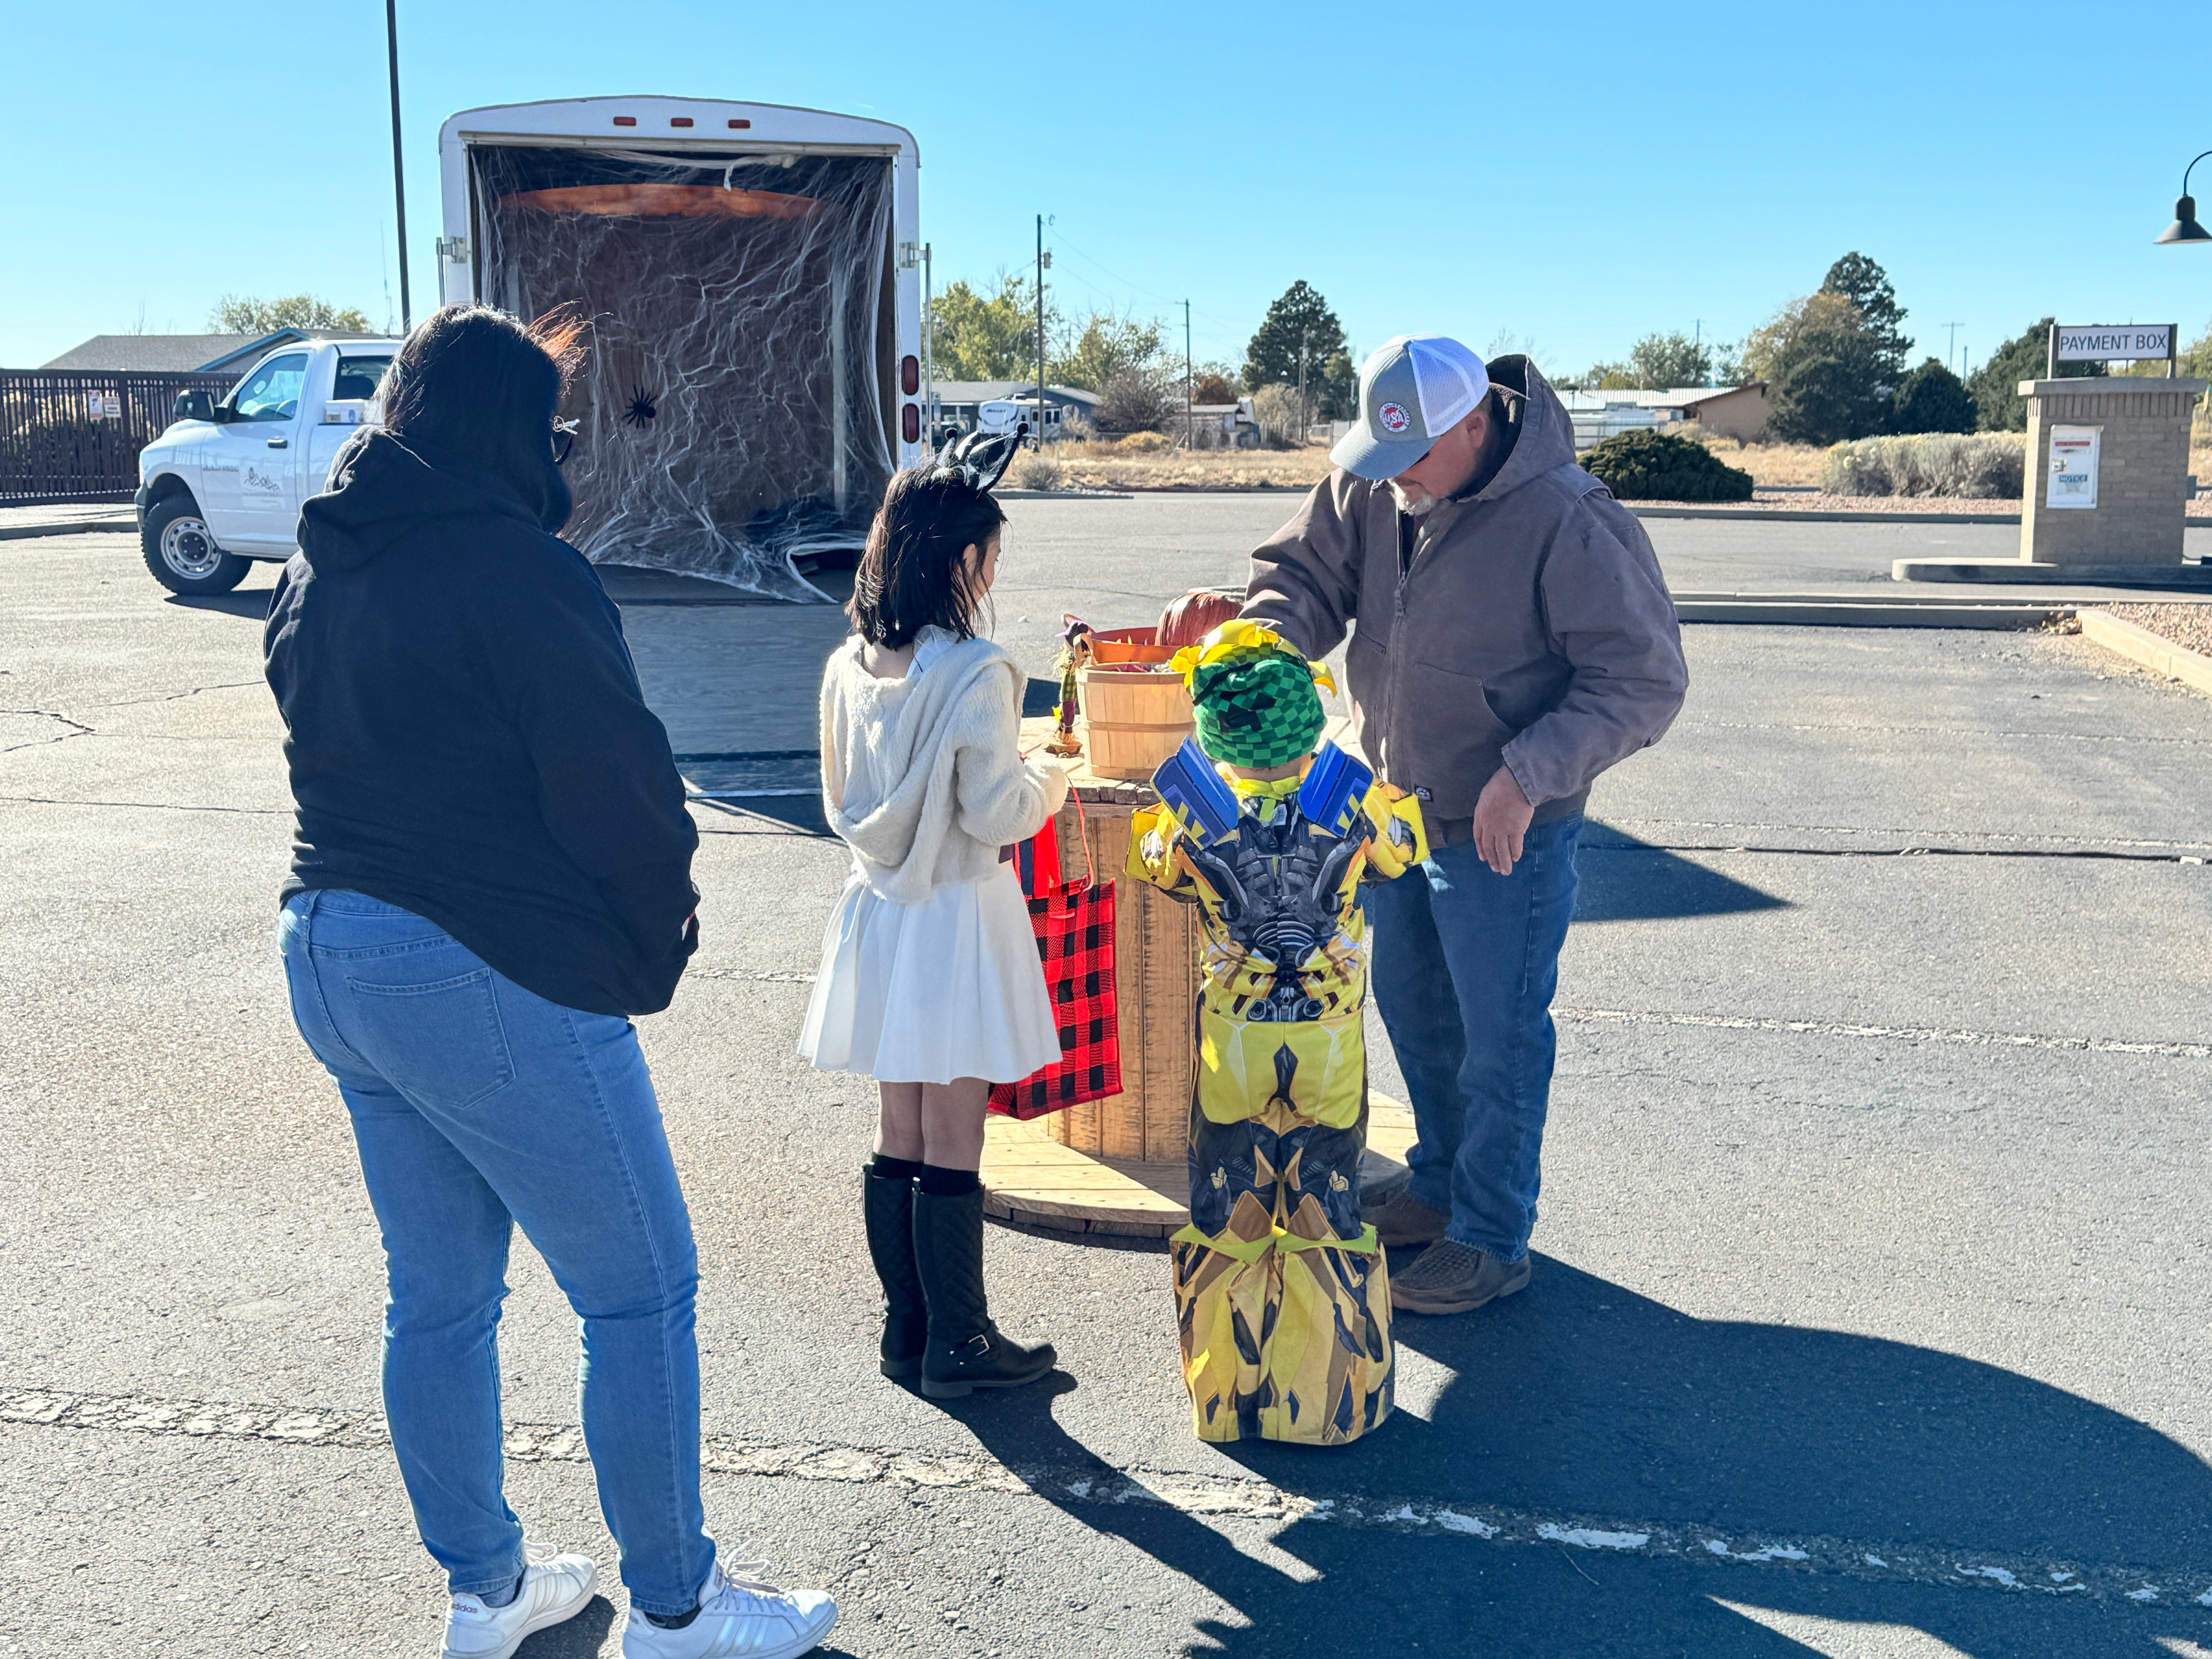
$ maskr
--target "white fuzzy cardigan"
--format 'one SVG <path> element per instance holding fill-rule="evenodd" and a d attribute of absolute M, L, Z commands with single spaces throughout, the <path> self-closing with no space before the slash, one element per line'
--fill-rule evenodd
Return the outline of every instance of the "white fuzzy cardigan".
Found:
<path fill-rule="evenodd" d="M 831 655 L 825 668 L 819 704 L 823 803 L 830 828 L 850 846 L 867 884 L 882 897 L 901 904 L 920 902 L 939 886 L 981 879 L 995 871 L 1001 846 L 1032 836 L 1058 811 L 1067 792 L 1066 775 L 1058 763 L 1042 755 L 1024 763 L 1018 750 L 1019 708 L 1026 676 L 1006 650 L 981 638 L 953 642 L 937 653 L 888 719 L 869 717 L 878 706 L 856 634 Z M 847 799 L 850 757 L 865 745 L 872 776 L 884 782 L 880 799 Z"/>

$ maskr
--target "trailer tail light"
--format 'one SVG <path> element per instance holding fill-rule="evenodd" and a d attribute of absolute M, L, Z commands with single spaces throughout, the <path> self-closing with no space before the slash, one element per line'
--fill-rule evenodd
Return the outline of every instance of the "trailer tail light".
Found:
<path fill-rule="evenodd" d="M 917 393 L 920 388 L 920 366 L 916 356 L 908 355 L 902 358 L 901 368 L 902 389 L 906 395 L 912 396 Z"/>
<path fill-rule="evenodd" d="M 752 125 L 749 118 L 732 118 L 727 121 L 727 127 L 731 130 L 748 130 Z"/>
<path fill-rule="evenodd" d="M 902 425 L 903 441 L 908 444 L 919 442 L 921 432 L 920 411 L 917 404 L 907 403 L 902 407 Z"/>
<path fill-rule="evenodd" d="M 671 118 L 670 125 L 673 128 L 691 128 L 694 125 L 694 118 L 687 117 Z"/>
<path fill-rule="evenodd" d="M 628 127 L 634 127 L 638 124 L 635 116 L 617 116 L 613 117 L 613 125 L 617 126 Z"/>

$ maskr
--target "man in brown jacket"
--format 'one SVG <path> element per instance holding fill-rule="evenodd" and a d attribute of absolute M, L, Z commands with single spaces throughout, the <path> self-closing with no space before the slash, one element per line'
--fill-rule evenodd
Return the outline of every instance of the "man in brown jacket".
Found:
<path fill-rule="evenodd" d="M 1682 703 L 1687 680 L 1673 605 L 1650 544 L 1638 523 L 1575 459 L 1571 420 L 1529 360 L 1510 356 L 1489 365 L 1455 340 L 1432 336 L 1393 339 L 1362 367 L 1359 419 L 1331 453 L 1337 468 L 1253 559 L 1244 617 L 1266 622 L 1316 660 L 1351 635 L 1346 665 L 1358 741 L 1379 776 L 1419 796 L 1430 830 L 1431 860 L 1364 896 L 1374 941 L 1373 990 L 1409 1091 L 1418 1133 L 1408 1185 L 1375 1218 L 1385 1245 L 1429 1247 L 1393 1281 L 1393 1304 L 1413 1313 L 1461 1313 L 1527 1285 L 1555 1036 L 1549 1008 L 1576 890 L 1576 844 L 1590 785 L 1601 772 L 1662 736 Z"/>

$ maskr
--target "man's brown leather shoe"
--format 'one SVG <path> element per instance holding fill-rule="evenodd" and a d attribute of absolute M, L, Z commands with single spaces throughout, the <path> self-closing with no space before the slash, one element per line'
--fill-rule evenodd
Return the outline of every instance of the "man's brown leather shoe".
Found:
<path fill-rule="evenodd" d="M 1479 1249 L 1447 1238 L 1431 1245 L 1402 1273 L 1394 1273 L 1390 1287 L 1393 1311 L 1449 1316 L 1470 1310 L 1492 1300 L 1516 1292 L 1528 1284 L 1533 1271 L 1528 1256 L 1508 1265 Z"/>
<path fill-rule="evenodd" d="M 1380 1243 L 1387 1248 L 1401 1248 L 1433 1243 L 1444 1237 L 1449 1217 L 1413 1199 L 1408 1191 L 1402 1188 L 1371 1217 Z"/>

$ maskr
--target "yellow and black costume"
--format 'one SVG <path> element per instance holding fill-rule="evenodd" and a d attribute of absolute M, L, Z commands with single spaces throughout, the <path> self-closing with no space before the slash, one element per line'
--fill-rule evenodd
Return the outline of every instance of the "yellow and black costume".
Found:
<path fill-rule="evenodd" d="M 1368 1120 L 1363 1018 L 1366 980 L 1364 923 L 1355 898 L 1361 880 L 1394 877 L 1427 855 L 1417 802 L 1389 788 L 1332 744 L 1314 748 L 1322 721 L 1311 667 L 1274 635 L 1249 623 L 1230 623 L 1176 660 L 1193 686 L 1200 735 L 1155 775 L 1163 805 L 1136 815 L 1128 872 L 1200 905 L 1205 917 L 1204 974 L 1196 1015 L 1199 1069 L 1190 1120 L 1191 1224 L 1171 1243 L 1183 1369 L 1199 1437 L 1344 1444 L 1377 1425 L 1392 1408 L 1393 1368 L 1387 1267 L 1372 1228 L 1361 1224 L 1358 1180 Z"/>

